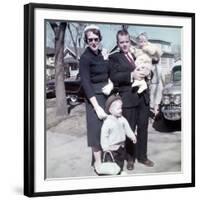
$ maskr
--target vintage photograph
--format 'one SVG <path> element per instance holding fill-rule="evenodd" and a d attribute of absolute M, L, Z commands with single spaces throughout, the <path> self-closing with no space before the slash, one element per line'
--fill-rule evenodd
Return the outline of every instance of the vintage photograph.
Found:
<path fill-rule="evenodd" d="M 182 28 L 178 26 L 158 26 L 142 24 L 129 24 L 74 21 L 48 19 L 44 20 L 45 31 L 45 49 L 44 53 L 45 67 L 45 108 L 46 112 L 45 141 L 45 179 L 85 177 L 116 176 L 152 175 L 178 173 L 182 173 L 182 163 L 181 148 L 182 144 L 181 113 L 181 98 L 182 36 Z"/>
<path fill-rule="evenodd" d="M 107 192 L 113 192 L 167 188 L 190 187 L 195 186 L 195 107 L 194 97 L 195 83 L 194 75 L 195 59 L 195 17 L 194 13 L 95 7 L 65 5 L 37 4 L 25 4 L 24 15 L 24 130 L 24 194 L 30 197 L 35 196 L 60 195 Z"/>

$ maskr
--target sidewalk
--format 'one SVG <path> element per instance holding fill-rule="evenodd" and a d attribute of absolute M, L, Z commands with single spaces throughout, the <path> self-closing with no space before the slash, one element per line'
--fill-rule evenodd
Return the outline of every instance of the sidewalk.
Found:
<path fill-rule="evenodd" d="M 70 115 L 65 119 L 60 122 L 55 126 L 48 126 L 52 128 L 47 129 L 47 177 L 50 178 L 79 177 L 86 176 L 96 176 L 93 169 L 90 165 L 91 161 L 91 150 L 87 146 L 85 112 L 85 107 L 83 103 L 73 109 Z M 161 133 L 152 128 L 151 124 L 149 127 L 149 133 L 148 150 L 149 158 L 155 162 L 155 166 L 150 168 L 136 162 L 135 165 L 135 169 L 131 171 L 126 171 L 126 162 L 124 169 L 128 174 L 160 173 L 176 172 L 180 172 L 181 168 L 181 132 L 179 131 L 167 133 Z"/>

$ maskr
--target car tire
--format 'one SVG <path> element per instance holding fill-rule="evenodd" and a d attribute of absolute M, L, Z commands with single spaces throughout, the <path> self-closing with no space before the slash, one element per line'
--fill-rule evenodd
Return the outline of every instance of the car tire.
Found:
<path fill-rule="evenodd" d="M 69 98 L 67 100 L 68 104 L 72 106 L 78 105 L 79 104 L 78 97 L 77 95 L 73 95 L 69 96 Z"/>

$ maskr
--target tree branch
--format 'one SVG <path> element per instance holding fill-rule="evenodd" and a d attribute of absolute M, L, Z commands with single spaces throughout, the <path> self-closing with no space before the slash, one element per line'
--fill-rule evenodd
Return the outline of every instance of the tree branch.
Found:
<path fill-rule="evenodd" d="M 63 30 L 65 30 L 67 25 L 67 23 L 65 22 L 61 22 L 60 24 L 60 28 Z"/>
<path fill-rule="evenodd" d="M 59 26 L 54 22 L 49 22 L 50 25 L 55 34 L 56 34 L 56 28 Z"/>
<path fill-rule="evenodd" d="M 67 26 L 67 27 L 69 31 L 72 41 L 76 55 L 76 59 L 78 57 L 77 52 L 77 44 L 75 40 L 74 39 L 73 34 L 69 23 Z"/>

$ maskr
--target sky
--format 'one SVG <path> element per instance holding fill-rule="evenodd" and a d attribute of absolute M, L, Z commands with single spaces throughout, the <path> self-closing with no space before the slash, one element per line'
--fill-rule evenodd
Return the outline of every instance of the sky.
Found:
<path fill-rule="evenodd" d="M 180 45 L 181 43 L 181 28 L 176 28 L 162 27 L 142 26 L 130 25 L 128 28 L 129 34 L 133 36 L 138 36 L 140 33 L 145 32 L 147 33 L 149 39 L 156 39 L 163 40 L 169 42 L 170 42 L 174 45 Z M 114 46 L 116 43 L 116 39 L 115 34 L 116 36 L 117 31 L 121 29 L 121 25 L 112 25 L 111 29 L 107 27 L 111 25 L 99 25 L 101 31 L 103 36 L 102 44 L 106 48 L 110 49 L 110 46 Z M 113 37 L 109 37 L 112 35 L 113 35 Z"/>
<path fill-rule="evenodd" d="M 139 35 L 140 33 L 145 32 L 147 33 L 149 39 L 154 39 L 163 40 L 167 42 L 169 42 L 173 45 L 177 45 L 180 46 L 181 44 L 181 28 L 175 27 L 161 27 L 155 26 L 133 25 L 129 25 L 128 30 L 130 35 L 135 36 Z M 101 31 L 102 37 L 103 35 L 102 43 L 103 47 L 109 50 L 111 50 L 116 44 L 116 35 L 117 31 L 121 29 L 121 25 L 112 24 L 97 24 L 99 27 Z M 46 31 L 47 35 L 46 42 L 47 40 L 47 46 L 53 47 L 54 44 L 53 39 L 53 33 L 48 23 L 47 24 L 46 28 L 47 27 Z M 70 33 L 66 32 L 65 39 L 65 43 L 69 45 L 70 41 L 69 34 Z"/>

